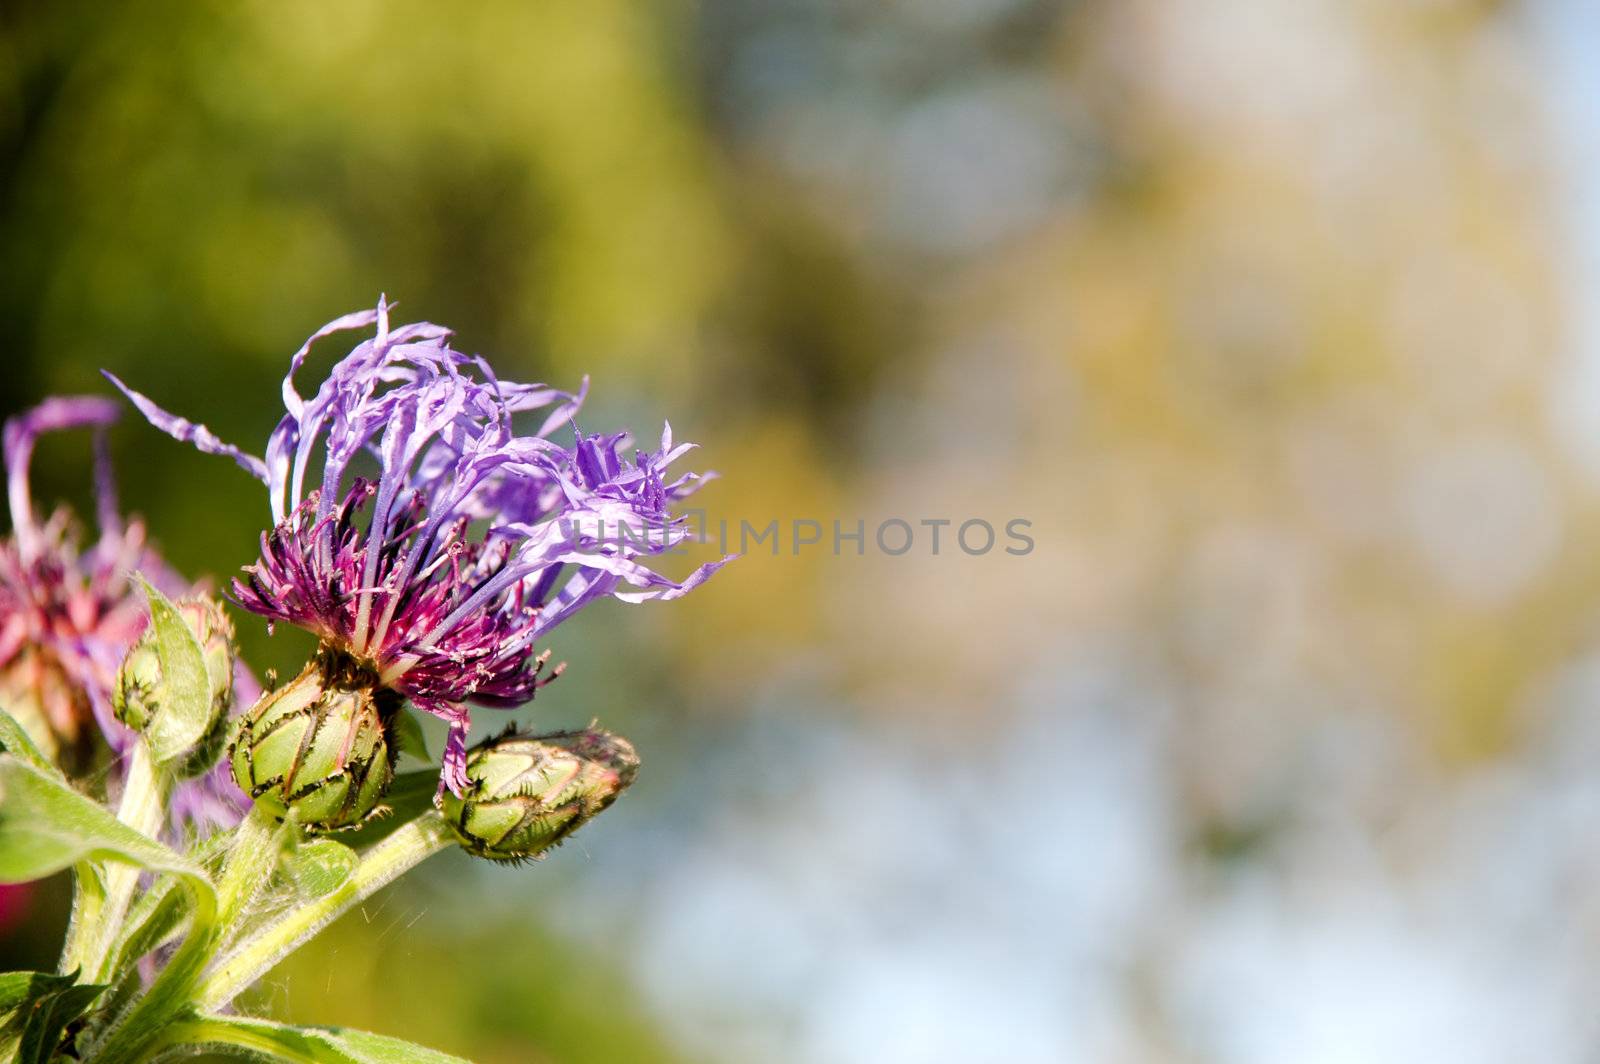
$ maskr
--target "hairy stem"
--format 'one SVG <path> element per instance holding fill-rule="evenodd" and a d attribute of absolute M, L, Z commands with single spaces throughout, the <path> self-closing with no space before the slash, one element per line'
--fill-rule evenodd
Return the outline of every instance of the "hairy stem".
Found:
<path fill-rule="evenodd" d="M 238 919 L 270 880 L 281 853 L 285 837 L 291 829 L 287 823 L 279 824 L 275 817 L 258 806 L 253 807 L 237 827 L 218 882 L 218 922 L 225 937 L 229 936 Z"/>
<path fill-rule="evenodd" d="M 84 896 L 85 919 L 79 922 L 75 914 L 73 932 L 68 941 L 68 950 L 75 954 L 71 962 L 83 967 L 87 979 L 98 979 L 104 976 L 141 873 L 136 865 L 109 861 L 103 866 L 102 894 L 95 906 L 91 897 Z M 158 837 L 165 815 L 168 779 L 154 761 L 147 745 L 141 740 L 135 744 L 129 756 L 129 764 L 118 814 L 119 821 L 152 838 Z M 80 872 L 79 893 L 92 889 Z"/>
<path fill-rule="evenodd" d="M 103 909 L 105 898 L 105 887 L 101 874 L 102 865 L 85 860 L 74 867 L 74 896 L 70 920 L 65 939 L 59 970 L 63 974 L 79 973 L 84 967 Z"/>
<path fill-rule="evenodd" d="M 282 959 L 344 913 L 428 857 L 454 844 L 454 835 L 438 812 L 431 810 L 398 829 L 367 852 L 345 882 L 327 894 L 299 905 L 254 935 L 221 960 L 197 989 L 195 996 L 197 1007 L 210 1011 L 223 1006 Z"/>
<path fill-rule="evenodd" d="M 200 889 L 186 878 L 184 888 L 190 891 L 193 911 L 189 932 L 149 990 L 126 1015 L 117 1020 L 101 1042 L 90 1049 L 85 1059 L 86 1064 L 128 1064 L 145 1058 L 149 1047 L 172 1021 L 189 1010 L 194 988 L 202 972 L 217 950 L 220 934 L 215 899 L 210 889 Z"/>
<path fill-rule="evenodd" d="M 123 1022 L 116 1025 L 101 1047 L 96 1047 L 88 1059 L 114 1064 L 146 1058 L 153 1051 L 152 1040 L 165 1037 L 175 1018 L 189 1012 L 196 983 L 223 944 L 242 913 L 271 879 L 282 851 L 283 838 L 292 827 L 278 824 L 274 816 L 254 806 L 232 833 L 217 885 L 216 912 L 196 915 L 191 931 L 143 999 L 139 1001 Z"/>

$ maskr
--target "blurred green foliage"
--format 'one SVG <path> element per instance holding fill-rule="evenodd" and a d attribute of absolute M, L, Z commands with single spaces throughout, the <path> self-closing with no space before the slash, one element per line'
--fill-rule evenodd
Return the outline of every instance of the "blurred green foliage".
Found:
<path fill-rule="evenodd" d="M 614 1061 L 669 1062 L 679 1058 L 642 1014 L 616 959 L 539 927 L 537 909 L 494 913 L 488 920 L 425 919 L 434 907 L 452 908 L 445 891 L 482 890 L 486 884 L 463 875 L 469 858 L 452 853 L 443 858 L 453 864 L 418 884 L 408 881 L 385 890 L 319 936 L 315 948 L 293 955 L 253 992 L 245 1007 L 310 1023 L 344 1025 L 391 1034 L 489 1064 L 556 1061 L 566 1064 L 606 1064 Z M 525 893 L 539 896 L 533 880 L 544 868 L 526 872 Z M 443 873 L 457 873 L 448 885 Z"/>

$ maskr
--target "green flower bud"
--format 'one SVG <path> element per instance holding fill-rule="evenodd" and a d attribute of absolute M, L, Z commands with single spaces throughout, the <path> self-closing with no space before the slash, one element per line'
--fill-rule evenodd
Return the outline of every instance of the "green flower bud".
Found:
<path fill-rule="evenodd" d="M 264 695 L 243 719 L 228 752 L 235 781 L 257 804 L 281 819 L 291 816 L 306 830 L 316 833 L 353 828 L 384 809 L 379 804 L 392 783 L 397 750 L 390 728 L 400 705 L 400 698 L 319 657 L 290 683 Z"/>
<path fill-rule="evenodd" d="M 228 730 L 228 716 L 233 699 L 235 649 L 233 625 L 218 602 L 204 597 L 191 597 L 173 604 L 199 643 L 212 695 L 210 725 L 188 754 L 173 766 L 180 777 L 199 775 L 214 765 L 224 746 Z M 127 653 L 117 675 L 112 701 L 115 714 L 123 724 L 143 733 L 164 709 L 165 688 L 156 632 L 151 625 Z"/>
<path fill-rule="evenodd" d="M 441 810 L 465 849 L 476 856 L 513 863 L 541 857 L 612 803 L 633 780 L 640 762 L 632 745 L 622 737 L 592 728 L 540 736 L 507 734 L 479 745 L 469 754 L 466 770 L 468 784 L 461 798 L 446 791 L 440 799 Z"/>
<path fill-rule="evenodd" d="M 129 728 L 142 732 L 148 726 L 159 708 L 158 692 L 162 686 L 162 671 L 154 641 L 148 632 L 127 653 L 118 671 L 113 696 L 113 709 L 118 720 Z"/>

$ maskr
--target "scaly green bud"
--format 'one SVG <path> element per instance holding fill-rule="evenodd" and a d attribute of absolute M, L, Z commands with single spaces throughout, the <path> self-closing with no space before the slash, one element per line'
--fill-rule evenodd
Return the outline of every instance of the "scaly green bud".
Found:
<path fill-rule="evenodd" d="M 441 810 L 465 849 L 477 856 L 508 863 L 539 858 L 611 804 L 634 779 L 640 760 L 629 741 L 592 727 L 584 730 L 537 736 L 507 734 L 479 745 L 470 753 L 466 767 L 468 784 L 461 798 L 446 791 L 440 801 Z"/>
<path fill-rule="evenodd" d="M 392 723 L 401 699 L 328 655 L 321 655 L 290 683 L 264 695 L 243 719 L 228 752 L 235 781 L 259 805 L 281 819 L 291 816 L 309 832 L 329 832 L 355 827 L 382 809 L 379 804 L 392 783 L 398 748 L 391 735 Z"/>
<path fill-rule="evenodd" d="M 180 777 L 198 775 L 209 769 L 219 757 L 227 737 L 229 712 L 233 698 L 234 664 L 236 654 L 233 625 L 218 602 L 207 597 L 190 597 L 172 604 L 199 643 L 211 691 L 210 721 L 202 737 L 174 767 Z M 127 726 L 143 733 L 165 708 L 166 694 L 158 636 L 151 624 L 131 648 L 118 671 L 112 702 L 116 717 Z"/>

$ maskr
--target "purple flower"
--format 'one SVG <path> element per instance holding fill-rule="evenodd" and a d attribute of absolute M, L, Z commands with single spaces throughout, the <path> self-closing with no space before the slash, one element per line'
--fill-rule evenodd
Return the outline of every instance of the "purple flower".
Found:
<path fill-rule="evenodd" d="M 123 520 L 118 508 L 105 438 L 106 428 L 120 416 L 116 402 L 98 397 L 55 397 L 5 422 L 3 444 L 12 533 L 0 541 L 0 704 L 20 720 L 42 747 L 70 770 L 89 771 L 100 739 L 117 756 L 127 752 L 136 737 L 112 716 L 111 695 L 118 666 L 147 623 L 146 600 L 129 578 L 136 570 L 169 595 L 178 596 L 193 591 L 148 545 L 141 522 Z M 60 507 L 42 522 L 33 509 L 29 478 L 30 459 L 39 436 L 48 431 L 90 427 L 95 437 L 97 536 L 90 547 L 80 547 L 82 533 L 69 511 Z M 243 797 L 223 772 L 180 784 L 173 802 L 173 829 L 178 832 L 186 825 L 202 831 L 235 823 L 245 807 Z M 240 686 L 254 691 L 254 681 L 247 674 L 239 677 Z"/>
<path fill-rule="evenodd" d="M 154 425 L 208 453 L 226 455 L 267 485 L 274 527 L 262 536 L 260 557 L 232 587 L 238 604 L 269 619 L 303 627 L 382 685 L 450 723 L 441 782 L 459 795 L 463 784 L 469 703 L 504 708 L 520 706 L 555 675 L 542 673 L 549 652 L 535 657 L 535 643 L 586 604 L 608 596 L 630 602 L 676 598 L 695 588 L 730 558 L 700 566 L 679 582 L 647 566 L 642 559 L 670 551 L 692 536 L 673 506 L 707 479 L 693 472 L 670 479 L 666 469 L 693 445 L 674 445 L 668 425 L 657 449 L 625 457 L 626 435 L 590 436 L 571 428 L 571 447 L 551 438 L 573 422 L 588 384 L 576 393 L 498 380 L 484 360 L 451 349 L 448 329 L 424 322 L 390 328 L 389 305 L 381 299 L 376 310 L 351 313 L 321 328 L 293 357 L 282 388 L 287 413 L 270 435 L 263 459 L 224 443 L 204 427 L 175 416 L 111 378 Z M 301 397 L 293 381 L 314 343 L 332 333 L 375 326 L 377 331 L 338 362 L 312 398 Z M 542 413 L 542 423 L 531 433 L 513 428 L 514 417 Z"/>
<path fill-rule="evenodd" d="M 43 745 L 76 761 L 91 754 L 94 721 L 113 725 L 107 694 L 122 656 L 146 623 L 141 600 L 129 583 L 128 574 L 151 561 L 139 523 L 124 525 L 118 514 L 106 460 L 103 429 L 119 415 L 115 403 L 98 397 L 54 398 L 6 422 L 3 442 L 13 534 L 0 543 L 0 685 L 7 705 L 25 716 Z M 32 506 L 28 469 L 37 437 L 47 431 L 84 426 L 95 428 L 99 536 L 88 550 L 78 548 L 79 532 L 67 510 L 57 509 L 47 521 L 39 521 Z"/>

